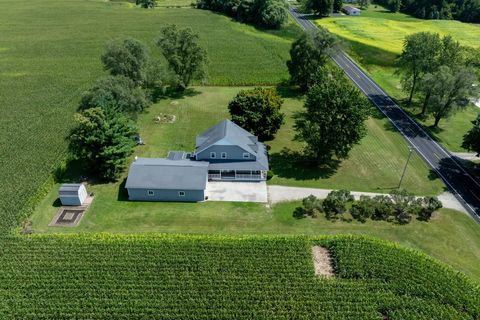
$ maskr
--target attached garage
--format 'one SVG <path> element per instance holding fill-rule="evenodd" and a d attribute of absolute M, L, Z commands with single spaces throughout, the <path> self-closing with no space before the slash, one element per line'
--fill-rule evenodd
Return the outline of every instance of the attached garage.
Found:
<path fill-rule="evenodd" d="M 126 189 L 128 190 L 129 200 L 146 201 L 167 201 L 196 202 L 205 200 L 205 191 L 207 183 L 208 171 L 208 162 L 187 160 L 188 159 L 173 160 L 162 158 L 138 158 L 131 165 L 126 183 Z"/>

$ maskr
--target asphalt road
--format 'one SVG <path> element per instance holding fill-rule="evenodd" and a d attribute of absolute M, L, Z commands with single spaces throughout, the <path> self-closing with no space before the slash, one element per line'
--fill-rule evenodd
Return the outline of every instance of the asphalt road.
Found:
<path fill-rule="evenodd" d="M 433 139 L 409 116 L 363 71 L 356 64 L 348 55 L 340 51 L 330 57 L 343 69 L 346 74 L 369 99 L 392 123 L 402 134 L 409 144 L 411 148 L 421 156 L 435 173 L 443 180 L 450 190 L 477 222 L 480 222 L 480 185 L 448 151 Z M 290 13 L 300 26 L 305 30 L 313 30 L 317 27 L 302 14 L 298 13 L 292 8 L 290 8 Z"/>

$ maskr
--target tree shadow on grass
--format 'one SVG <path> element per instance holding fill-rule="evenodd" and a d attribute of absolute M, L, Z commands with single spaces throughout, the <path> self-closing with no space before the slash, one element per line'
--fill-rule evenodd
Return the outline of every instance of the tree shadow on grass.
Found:
<path fill-rule="evenodd" d="M 327 164 L 320 164 L 315 160 L 304 155 L 303 153 L 285 148 L 282 151 L 270 154 L 269 158 L 271 171 L 276 175 L 281 178 L 300 180 L 315 180 L 328 178 L 335 174 L 340 164 L 340 160 L 332 160 Z"/>
<path fill-rule="evenodd" d="M 60 166 L 54 170 L 54 178 L 56 183 L 77 183 L 85 181 L 89 178 L 87 176 L 85 173 L 86 171 L 81 160 L 71 160 L 67 160 L 65 164 Z"/>
<path fill-rule="evenodd" d="M 202 93 L 194 88 L 188 88 L 183 91 L 172 89 L 167 90 L 164 95 L 159 98 L 179 99 L 181 99 L 189 97 L 193 97 L 198 95 Z"/>
<path fill-rule="evenodd" d="M 276 89 L 278 93 L 282 98 L 286 99 L 286 98 L 298 100 L 302 100 L 304 98 L 305 94 L 305 93 L 301 91 L 298 87 L 291 85 L 287 82 L 285 82 L 276 86 Z"/>

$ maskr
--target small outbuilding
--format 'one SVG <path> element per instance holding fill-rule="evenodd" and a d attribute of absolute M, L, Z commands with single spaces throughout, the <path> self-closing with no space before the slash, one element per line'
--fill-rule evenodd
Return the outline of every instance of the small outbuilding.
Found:
<path fill-rule="evenodd" d="M 348 15 L 355 16 L 359 16 L 361 12 L 361 10 L 355 7 L 350 6 L 346 6 L 341 9 Z"/>
<path fill-rule="evenodd" d="M 62 206 L 79 206 L 83 205 L 88 195 L 85 186 L 82 184 L 78 184 L 66 183 L 61 185 L 59 192 L 59 196 Z"/>

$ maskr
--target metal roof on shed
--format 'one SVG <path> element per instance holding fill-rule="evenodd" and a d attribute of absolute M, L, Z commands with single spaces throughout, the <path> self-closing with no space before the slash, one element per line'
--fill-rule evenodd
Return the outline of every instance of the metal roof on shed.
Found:
<path fill-rule="evenodd" d="M 204 161 L 180 160 L 174 160 L 163 158 L 139 158 L 134 161 L 130 167 L 126 184 L 126 188 L 139 189 L 152 189 L 197 190 L 204 190 L 206 186 L 209 163 Z"/>
<path fill-rule="evenodd" d="M 79 190 L 82 186 L 82 184 L 66 183 L 64 184 L 62 184 L 59 190 L 60 193 L 70 194 L 72 193 L 77 194 Z"/>

